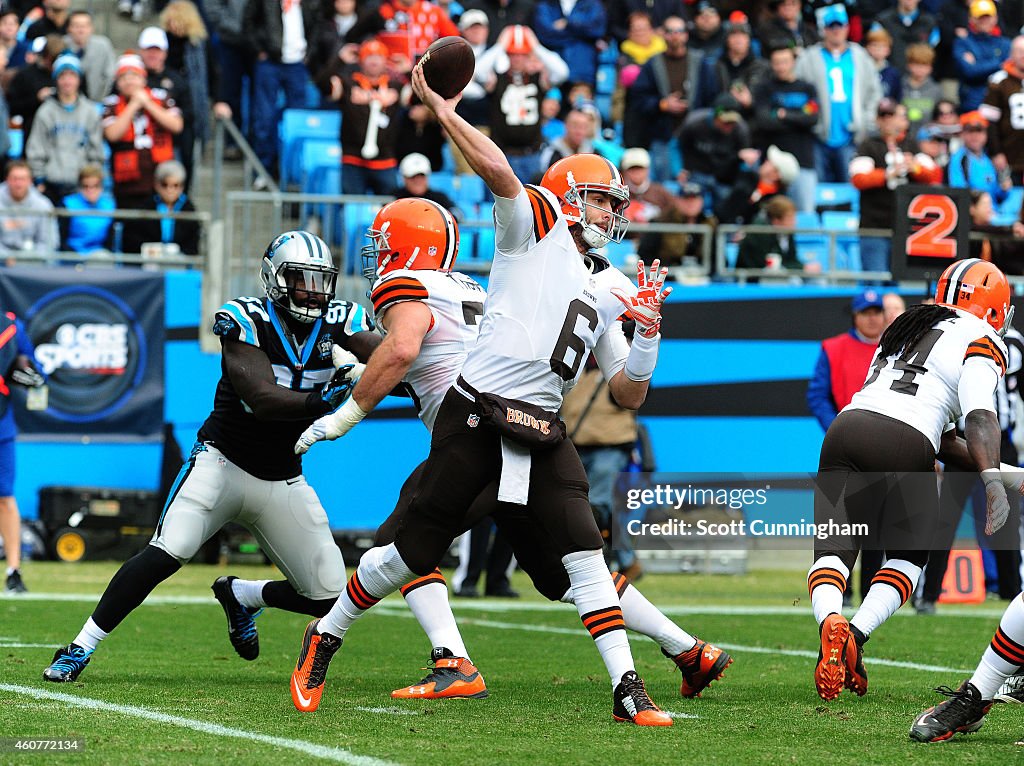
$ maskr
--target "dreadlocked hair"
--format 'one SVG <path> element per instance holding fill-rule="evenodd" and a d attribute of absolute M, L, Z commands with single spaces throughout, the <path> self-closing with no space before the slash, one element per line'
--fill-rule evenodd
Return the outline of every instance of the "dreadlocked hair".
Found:
<path fill-rule="evenodd" d="M 879 347 L 881 357 L 886 357 L 895 355 L 905 349 L 913 348 L 925 333 L 940 321 L 957 316 L 953 310 L 945 306 L 933 305 L 920 305 L 912 307 L 896 318 L 881 336 Z"/>

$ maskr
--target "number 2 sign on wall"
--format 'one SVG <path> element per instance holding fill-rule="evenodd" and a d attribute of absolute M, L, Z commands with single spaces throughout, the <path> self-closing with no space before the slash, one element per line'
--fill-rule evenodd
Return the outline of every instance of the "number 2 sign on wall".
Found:
<path fill-rule="evenodd" d="M 897 189 L 893 226 L 892 271 L 894 279 L 934 279 L 953 260 L 969 256 L 969 195 L 966 189 L 915 185 L 908 185 Z"/>

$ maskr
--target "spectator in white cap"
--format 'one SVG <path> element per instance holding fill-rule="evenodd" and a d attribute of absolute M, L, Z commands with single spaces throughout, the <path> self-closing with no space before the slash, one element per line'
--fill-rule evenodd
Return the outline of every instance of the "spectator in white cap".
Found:
<path fill-rule="evenodd" d="M 779 195 L 784 195 L 799 176 L 800 166 L 795 156 L 772 145 L 767 148 L 763 159 L 756 150 L 741 151 L 743 166 L 730 195 L 714 208 L 718 219 L 724 223 L 751 223 L 770 200 Z"/>
<path fill-rule="evenodd" d="M 191 129 L 194 118 L 193 105 L 191 101 L 189 86 L 184 77 L 167 66 L 169 43 L 165 30 L 156 26 L 150 26 L 143 29 L 138 38 L 139 53 L 146 70 L 146 85 L 152 91 L 166 98 L 168 105 L 173 106 L 181 112 L 185 128 L 175 136 L 174 143 L 175 150 L 178 155 L 190 154 L 191 150 L 186 151 L 185 146 L 194 140 L 194 134 Z"/>
<path fill-rule="evenodd" d="M 424 198 L 437 203 L 450 211 L 457 220 L 462 220 L 463 213 L 449 196 L 442 191 L 430 189 L 431 163 L 425 155 L 418 153 L 412 153 L 405 156 L 399 164 L 399 173 L 401 177 L 401 184 L 392 195 L 399 199 L 414 197 Z"/>
<path fill-rule="evenodd" d="M 168 101 L 166 93 L 148 88 L 146 84 L 146 70 L 141 58 L 133 53 L 119 57 L 115 81 L 115 93 L 104 100 L 103 126 L 105 138 L 110 145 L 114 193 L 119 208 L 142 208 L 153 193 L 154 172 L 157 165 L 174 157 L 173 136 L 182 132 L 184 120 L 179 109 Z"/>
<path fill-rule="evenodd" d="M 57 92 L 40 106 L 26 144 L 26 157 L 38 188 L 56 205 L 76 189 L 81 168 L 88 164 L 103 164 L 104 152 L 101 123 L 97 105 L 81 93 L 81 67 L 79 58 L 66 52 L 57 58 L 53 67 L 53 76 Z"/>
<path fill-rule="evenodd" d="M 487 49 L 487 41 L 489 30 L 489 19 L 483 11 L 478 9 L 471 9 L 464 12 L 459 19 L 458 25 L 461 35 L 470 45 L 476 58 L 476 66 L 473 77 L 464 89 L 461 100 L 456 108 L 458 114 L 475 126 L 487 125 L 489 119 L 487 93 L 485 85 L 491 72 L 486 69 L 486 61 L 483 57 Z M 459 172 L 468 172 L 468 165 L 466 169 Z"/>
<path fill-rule="evenodd" d="M 623 213 L 631 223 L 648 223 L 670 208 L 673 196 L 666 187 L 650 179 L 650 169 L 651 161 L 649 153 L 646 149 L 638 147 L 628 149 L 623 153 L 620 165 L 622 176 L 629 190 L 630 204 Z M 633 237 L 639 237 L 638 232 Z"/>

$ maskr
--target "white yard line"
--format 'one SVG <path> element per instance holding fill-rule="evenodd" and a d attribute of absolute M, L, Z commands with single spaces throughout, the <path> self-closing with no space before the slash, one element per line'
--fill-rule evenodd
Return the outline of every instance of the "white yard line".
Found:
<path fill-rule="evenodd" d="M 26 686 L 0 683 L 0 690 L 31 697 L 37 700 L 52 700 L 72 707 L 109 712 L 180 727 L 220 737 L 236 738 L 248 742 L 258 742 L 275 747 L 287 749 L 329 761 L 357 766 L 395 766 L 392 762 L 355 754 L 348 750 L 321 745 L 305 741 L 267 735 L 224 726 L 203 721 L 167 714 L 141 707 L 124 705 Z"/>
<path fill-rule="evenodd" d="M 806 617 L 811 614 L 809 601 L 793 606 L 696 605 L 678 605 L 658 606 L 663 613 L 670 616 L 704 615 L 745 616 L 792 616 Z M 452 599 L 452 605 L 455 611 L 474 611 L 500 613 L 523 612 L 571 612 L 572 606 L 563 603 L 532 601 L 512 601 L 505 599 Z M 896 612 L 895 617 L 911 617 L 926 621 L 931 619 L 952 617 L 1001 618 L 1006 608 L 975 608 L 939 605 L 939 611 L 936 615 L 918 616 L 912 608 L 906 607 Z M 0 607 L 8 600 L 78 602 L 96 604 L 101 594 L 31 592 L 7 597 L 0 595 Z M 182 605 L 193 605 L 220 606 L 212 596 L 152 595 L 143 602 L 143 606 Z M 400 603 L 396 597 L 391 601 L 383 602 L 388 605 Z"/>

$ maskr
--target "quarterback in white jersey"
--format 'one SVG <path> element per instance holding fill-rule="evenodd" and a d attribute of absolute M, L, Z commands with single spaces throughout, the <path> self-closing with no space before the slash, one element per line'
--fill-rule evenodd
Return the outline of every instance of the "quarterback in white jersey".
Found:
<path fill-rule="evenodd" d="M 425 426 L 432 431 L 436 414 L 477 337 L 483 289 L 468 276 L 431 268 L 442 259 L 420 258 L 418 251 L 429 254 L 431 237 L 455 226 L 446 210 L 425 200 L 399 200 L 381 209 L 369 233 L 376 245 L 363 251 L 368 260 L 364 272 L 371 281 L 375 322 L 389 328 L 390 339 L 421 343 L 419 355 L 410 363 L 390 355 L 387 346 L 372 358 L 353 395 L 361 409 L 370 409 L 369 389 L 387 393 L 403 381 L 410 388 Z M 665 616 L 620 574 L 613 575 L 626 627 L 650 636 L 682 673 L 681 695 L 693 698 L 720 676 L 732 661 L 728 653 L 685 632 Z M 535 535 L 535 522 L 516 506 L 498 505 L 496 483 L 491 483 L 474 504 L 480 515 L 492 517 L 539 592 L 551 600 L 573 602 L 571 585 L 557 549 Z M 470 663 L 467 657 L 457 657 L 450 646 L 434 642 L 432 657 L 436 668 L 417 684 L 391 693 L 397 697 L 424 699 L 459 696 L 479 696 L 484 687 L 478 671 L 452 668 L 450 662 Z M 400 589 L 414 611 L 421 605 L 430 611 L 430 625 L 441 635 L 440 625 L 448 625 L 448 636 L 436 635 L 437 642 L 459 635 L 439 571 Z M 378 547 L 392 542 L 405 517 L 424 468 L 425 462 L 406 480 L 393 512 L 377 531 L 373 542 Z M 337 438 L 349 430 L 346 418 L 340 411 L 321 418 L 306 429 L 296 445 L 296 452 L 304 453 L 317 441 Z M 423 309 L 409 304 L 421 303 L 430 311 L 431 321 L 422 338 L 399 338 L 389 316 Z M 430 592 L 437 583 L 441 586 L 433 598 Z"/>
<path fill-rule="evenodd" d="M 813 675 L 819 696 L 833 700 L 846 688 L 861 696 L 867 692 L 867 676 L 863 663 L 863 646 L 872 632 L 913 595 L 928 555 L 938 517 L 938 495 L 934 467 L 935 457 L 981 472 L 986 487 L 987 535 L 1005 525 L 1010 509 L 999 461 L 1001 432 L 994 408 L 994 391 L 1006 368 L 1007 352 L 1001 337 L 1012 314 L 1008 281 L 999 269 L 984 260 L 970 259 L 952 263 L 939 278 L 934 305 L 914 306 L 899 317 L 884 332 L 864 385 L 829 427 L 822 445 L 815 496 L 815 523 L 829 534 L 815 538 L 814 562 L 808 574 L 808 586 L 821 640 L 821 654 Z M 858 611 L 849 621 L 841 614 L 842 593 L 861 547 L 885 550 L 886 561 L 876 574 Z M 966 441 L 957 439 L 953 426 L 964 415 Z"/>
<path fill-rule="evenodd" d="M 639 725 L 670 726 L 673 720 L 652 702 L 634 667 L 617 592 L 602 555 L 603 542 L 589 505 L 587 476 L 556 412 L 564 387 L 573 383 L 582 364 L 623 311 L 635 320 L 638 330 L 618 370 L 609 369 L 609 392 L 621 406 L 635 409 L 644 402 L 656 362 L 667 271 L 655 264 L 649 276 L 641 262 L 638 290 L 622 283 L 599 286 L 595 275 L 611 267 L 590 251 L 622 237 L 628 224 L 622 212 L 628 204 L 628 191 L 614 165 L 596 155 L 576 155 L 559 160 L 546 173 L 538 189 L 521 185 L 500 148 L 455 113 L 459 97 L 446 100 L 430 88 L 419 65 L 412 72 L 413 89 L 495 196 L 496 253 L 479 342 L 470 352 L 462 375 L 441 402 L 433 427 L 431 449 L 405 521 L 397 528 L 394 543 L 368 550 L 331 613 L 308 627 L 292 682 L 293 703 L 304 712 L 318 707 L 328 663 L 351 624 L 383 597 L 433 570 L 455 537 L 470 527 L 470 514 L 480 493 L 500 475 L 498 498 L 525 508 L 535 522 L 535 536 L 554 543 L 570 581 L 575 605 L 603 658 L 613 686 L 613 717 Z M 363 412 L 358 390 L 342 410 L 357 423 Z M 615 364 L 616 351 L 603 355 L 602 365 Z M 430 322 L 428 311 L 409 322 Z M 416 356 L 418 343 L 402 350 Z"/>

